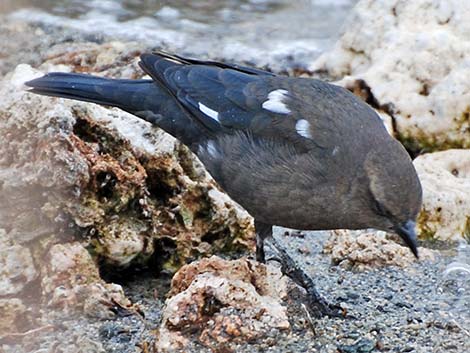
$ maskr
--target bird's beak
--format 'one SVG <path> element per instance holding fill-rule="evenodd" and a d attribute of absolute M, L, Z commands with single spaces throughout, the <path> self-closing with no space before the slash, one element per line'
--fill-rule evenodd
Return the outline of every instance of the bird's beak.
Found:
<path fill-rule="evenodd" d="M 406 244 L 418 260 L 419 256 L 418 258 L 417 242 L 415 228 L 415 222 L 410 220 L 408 220 L 408 221 L 395 227 L 395 230 L 398 235 L 403 239 Z"/>

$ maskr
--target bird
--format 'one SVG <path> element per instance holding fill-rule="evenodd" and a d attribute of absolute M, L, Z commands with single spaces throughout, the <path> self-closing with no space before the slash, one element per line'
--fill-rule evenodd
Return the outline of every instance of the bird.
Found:
<path fill-rule="evenodd" d="M 388 133 L 376 111 L 345 88 L 318 79 L 283 76 L 257 68 L 215 61 L 193 59 L 161 51 L 155 51 L 140 55 L 139 67 L 151 78 L 137 80 L 115 79 L 75 73 L 50 73 L 25 83 L 31 93 L 72 99 L 117 107 L 159 127 L 182 142 L 196 155 L 223 190 L 253 216 L 256 233 L 256 260 L 266 262 L 264 243 L 267 238 L 280 259 L 284 273 L 305 288 L 311 299 L 308 303 L 316 315 L 338 316 L 338 306 L 329 303 L 316 291 L 313 279 L 306 274 L 272 235 L 273 225 L 304 230 L 364 229 L 374 228 L 399 235 L 414 255 L 418 257 L 415 223 L 422 204 L 422 188 L 412 161 L 404 147 Z"/>

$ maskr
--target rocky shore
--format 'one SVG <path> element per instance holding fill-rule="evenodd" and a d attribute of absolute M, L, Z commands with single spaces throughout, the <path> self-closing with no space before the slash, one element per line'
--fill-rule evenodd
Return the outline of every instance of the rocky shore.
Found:
<path fill-rule="evenodd" d="M 470 6 L 464 2 L 421 0 L 415 2 L 362 0 L 357 3 L 336 46 L 300 72 L 296 66 L 282 71 L 331 79 L 355 92 L 377 110 L 392 134 L 406 146 L 413 158 L 424 189 L 424 204 L 418 221 L 421 260 L 417 261 L 392 235 L 374 231 L 300 232 L 276 228 L 276 236 L 317 281 L 319 291 L 343 308 L 345 318 L 311 318 L 303 307 L 305 294 L 281 273 L 275 261 L 262 265 L 253 260 L 254 230 L 251 216 L 224 193 L 188 149 L 163 131 L 117 109 L 29 94 L 21 87 L 24 81 L 51 71 L 80 72 L 118 78 L 140 78 L 143 74 L 137 64 L 139 54 L 152 49 L 145 43 L 124 41 L 4 17 L 0 24 L 0 41 L 8 44 L 0 48 L 0 282 L 0 353 L 53 352 L 344 352 L 441 352 L 462 353 L 470 351 L 470 251 L 466 243 L 470 241 L 470 92 L 468 56 L 470 45 Z"/>

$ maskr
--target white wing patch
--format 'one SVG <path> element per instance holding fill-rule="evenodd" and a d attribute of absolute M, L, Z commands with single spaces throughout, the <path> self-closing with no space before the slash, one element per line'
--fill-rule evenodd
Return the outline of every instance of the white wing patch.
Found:
<path fill-rule="evenodd" d="M 219 113 L 216 111 L 206 106 L 200 102 L 198 102 L 198 106 L 200 111 L 204 114 L 208 116 L 214 120 L 218 122 L 220 122 L 219 119 Z"/>
<path fill-rule="evenodd" d="M 213 141 L 210 141 L 207 143 L 206 150 L 211 157 L 216 158 L 220 156 L 220 152 L 218 151 L 217 147 Z"/>
<path fill-rule="evenodd" d="M 278 90 L 271 91 L 268 95 L 268 99 L 262 104 L 262 108 L 278 114 L 289 114 L 291 111 L 283 101 L 287 97 L 288 91 L 283 89 L 276 89 Z"/>
<path fill-rule="evenodd" d="M 199 155 L 203 155 L 207 154 L 211 157 L 215 159 L 221 158 L 221 153 L 218 147 L 214 141 L 210 140 L 200 145 L 199 146 L 197 154 Z"/>
<path fill-rule="evenodd" d="M 307 120 L 303 119 L 301 119 L 297 121 L 295 126 L 297 133 L 303 137 L 308 138 L 312 138 L 312 136 L 310 130 L 310 124 Z"/>

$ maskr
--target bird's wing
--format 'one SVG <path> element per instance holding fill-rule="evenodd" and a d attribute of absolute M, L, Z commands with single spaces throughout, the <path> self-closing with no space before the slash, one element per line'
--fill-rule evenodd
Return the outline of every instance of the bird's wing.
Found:
<path fill-rule="evenodd" d="M 152 78 L 168 90 L 186 110 L 206 128 L 209 135 L 229 134 L 242 131 L 264 139 L 284 140 L 301 150 L 333 148 L 330 137 L 335 133 L 335 124 L 329 116 L 330 112 L 321 97 L 328 93 L 328 85 L 315 88 L 314 80 L 275 76 L 268 72 L 239 66 L 232 66 L 220 63 L 196 61 L 166 54 L 142 54 L 140 65 Z"/>
<path fill-rule="evenodd" d="M 213 66 L 218 67 L 224 69 L 231 69 L 248 74 L 268 76 L 276 76 L 273 73 L 268 71 L 251 67 L 244 66 L 236 64 L 230 64 L 216 61 L 204 60 L 189 58 L 165 52 L 165 51 L 160 50 L 155 52 L 152 54 L 144 54 L 175 62 L 176 63 L 188 65 L 198 65 Z"/>

